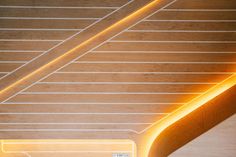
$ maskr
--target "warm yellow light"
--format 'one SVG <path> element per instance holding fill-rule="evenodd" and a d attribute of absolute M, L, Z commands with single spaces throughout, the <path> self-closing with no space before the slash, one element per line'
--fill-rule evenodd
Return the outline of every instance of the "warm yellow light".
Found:
<path fill-rule="evenodd" d="M 123 154 L 121 153 L 129 154 L 130 157 L 136 157 L 136 146 L 134 142 L 130 140 L 113 140 L 115 139 L 109 140 L 57 140 L 53 139 L 55 140 L 4 140 L 0 141 L 1 145 L 0 154 L 1 157 L 8 156 L 8 154 L 14 156 L 14 154 L 26 156 L 31 156 L 31 154 L 36 154 L 40 155 L 40 153 L 43 153 L 45 157 L 50 156 L 53 154 L 63 154 L 59 156 L 64 156 L 66 152 L 67 153 L 72 153 L 77 155 L 75 156 L 83 156 L 87 154 L 93 154 L 93 156 L 98 156 L 111 157 L 113 153 L 114 154 Z"/>
<path fill-rule="evenodd" d="M 169 126 L 173 124 L 179 120 L 192 112 L 206 103 L 228 89 L 232 87 L 236 84 L 236 74 L 233 74 L 233 75 L 208 90 L 201 95 L 195 98 L 191 101 L 176 110 L 170 114 L 163 118 L 144 130 L 145 132 L 146 130 L 146 134 L 143 141 L 145 144 L 142 146 L 146 148 L 141 152 L 139 152 L 140 157 L 147 157 L 150 149 L 154 141 L 162 131 L 163 131 Z M 148 142 L 144 142 L 144 141 L 146 141 Z"/>

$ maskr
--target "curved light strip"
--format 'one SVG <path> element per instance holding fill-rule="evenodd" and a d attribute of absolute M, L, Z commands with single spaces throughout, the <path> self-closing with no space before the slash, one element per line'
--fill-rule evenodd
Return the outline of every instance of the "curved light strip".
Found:
<path fill-rule="evenodd" d="M 148 154 L 152 145 L 154 141 L 160 134 L 162 132 L 168 127 L 195 110 L 202 106 L 206 103 L 235 85 L 236 85 L 236 73 L 235 73 L 223 81 L 216 85 L 211 88 L 199 96 L 195 98 L 186 104 L 176 110 L 165 117 L 159 121 L 156 122 L 149 127 L 145 129 L 142 133 L 146 133 L 145 134 L 144 140 L 146 141 L 144 146 L 143 144 L 144 150 L 143 148 L 143 152 L 139 152 L 140 157 L 148 157 Z"/>

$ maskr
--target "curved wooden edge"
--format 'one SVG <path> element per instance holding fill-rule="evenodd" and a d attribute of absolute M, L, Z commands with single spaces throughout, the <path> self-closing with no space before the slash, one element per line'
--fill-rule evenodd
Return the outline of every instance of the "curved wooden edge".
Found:
<path fill-rule="evenodd" d="M 235 73 L 221 82 L 209 89 L 205 92 L 179 108 L 143 130 L 139 134 L 135 139 L 137 146 L 137 153 L 138 157 L 163 157 L 168 155 L 185 144 L 225 119 L 236 112 L 236 106 L 233 106 L 236 101 L 236 75 Z M 218 118 L 214 119 L 218 114 L 222 114 Z"/>
<path fill-rule="evenodd" d="M 149 157 L 165 157 L 169 155 L 173 152 L 186 144 L 199 136 L 204 133 L 218 124 L 231 116 L 236 113 L 236 84 L 234 86 L 205 104 L 199 108 L 178 121 L 167 128 L 157 137 L 153 143 L 149 152 Z"/>
<path fill-rule="evenodd" d="M 67 64 L 80 56 L 84 55 L 92 49 L 98 46 L 141 20 L 166 5 L 174 1 L 175 0 L 135 0 L 128 3 L 128 4 L 97 23 L 91 27 L 75 36 L 57 47 L 52 49 L 46 53 L 34 60 L 34 61 L 27 64 L 23 67 L 17 70 L 13 73 L 4 78 L 0 82 L 0 102 L 4 101 L 25 88 L 56 70 Z"/>

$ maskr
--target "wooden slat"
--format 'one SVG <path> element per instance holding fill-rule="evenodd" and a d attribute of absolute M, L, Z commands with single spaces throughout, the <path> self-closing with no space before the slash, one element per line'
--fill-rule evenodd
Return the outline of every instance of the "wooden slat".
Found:
<path fill-rule="evenodd" d="M 126 151 L 131 151 L 133 146 L 131 142 L 127 140 L 122 142 L 121 140 L 116 142 L 117 141 L 112 142 L 112 140 L 109 142 L 105 140 L 100 142 L 98 142 L 95 140 L 86 140 L 88 141 L 83 140 L 76 142 L 76 140 L 69 140 L 71 141 L 66 140 L 65 139 L 63 143 L 63 140 L 54 140 L 56 141 L 50 140 L 44 140 L 46 141 L 40 140 L 42 141 L 29 140 L 20 141 L 14 140 L 16 141 L 8 141 L 4 142 L 4 150 L 9 152 L 13 151 L 17 151 L 22 152 L 20 151 L 28 152 L 26 151 L 32 152 L 36 151 L 36 153 L 41 151 L 45 153 L 49 152 L 51 154 L 55 151 L 61 151 L 63 152 L 70 151 L 74 152 L 79 151 L 85 152 L 88 151 L 98 151 L 98 152 L 102 150 L 106 152 L 113 151 L 117 151 L 121 150 Z"/>
<path fill-rule="evenodd" d="M 150 124 L 129 125 L 121 124 L 114 124 L 110 125 L 102 124 L 96 125 L 90 124 L 79 124 L 81 125 L 75 124 L 70 125 L 56 124 L 48 124 L 50 125 L 44 124 L 31 125 L 27 125 L 21 124 L 22 125 L 6 124 L 0 124 L 0 131 L 6 129 L 11 129 L 15 130 L 20 129 L 32 129 L 30 130 L 37 129 L 35 130 L 40 129 L 79 129 L 77 130 L 83 129 L 86 131 L 87 129 L 94 130 L 101 129 L 99 130 L 106 129 L 111 129 L 116 130 L 114 129 L 122 130 L 126 129 L 137 131 L 141 131 L 150 125 Z"/>
<path fill-rule="evenodd" d="M 78 153 L 74 152 L 69 152 L 67 153 L 66 154 L 71 157 L 75 157 L 79 156 L 86 157 L 94 157 L 94 152 L 82 152 Z M 32 156 L 33 155 L 35 157 L 52 157 L 52 153 L 42 153 L 39 152 L 35 153 L 26 153 Z M 110 157 L 115 153 L 111 152 L 97 152 L 96 155 L 96 157 Z M 65 156 L 65 154 L 65 153 L 55 152 L 53 154 L 54 157 L 61 157 Z M 17 154 L 17 156 L 15 154 L 15 157 L 21 157 L 25 157 L 25 154 L 23 153 L 21 154 Z M 133 157 L 131 153 L 124 153 L 127 154 L 131 157 Z M 24 131 L 23 134 L 25 134 Z M 72 133 L 75 134 L 77 133 Z M 3 157 L 5 157 L 4 155 Z"/>
<path fill-rule="evenodd" d="M 98 74 L 88 73 L 82 74 L 70 73 L 55 73 L 41 81 L 48 82 L 219 82 L 223 79 L 229 77 L 230 75 L 209 74 L 157 74 Z"/>
<path fill-rule="evenodd" d="M 190 84 L 147 84 L 143 85 L 139 84 L 130 84 L 126 85 L 122 84 L 85 84 L 87 85 L 81 84 L 37 84 L 25 91 L 34 92 L 149 92 L 168 92 L 172 93 L 179 92 L 203 92 L 211 87 L 213 85 L 208 85 L 200 84 L 196 85 Z"/>
<path fill-rule="evenodd" d="M 43 132 L 35 131 L 20 131 L 16 133 L 15 131 L 0 131 L 0 136 L 4 137 L 6 139 L 12 139 L 13 136 L 14 138 L 19 140 L 22 139 L 58 139 L 58 137 L 60 137 L 59 139 L 88 139 L 89 136 L 89 139 L 128 139 L 135 133 L 126 131 L 119 132 L 115 131 L 111 131 L 93 132 L 77 132 L 73 131 L 68 132 L 64 131 L 58 131 L 54 130 L 56 131 L 47 131 Z M 89 156 L 87 152 L 86 152 L 88 156 L 84 156 L 87 157 L 94 157 L 94 152 L 92 156 Z M 41 154 L 37 157 L 43 157 Z M 25 153 L 24 156 L 18 156 L 21 157 L 25 157 Z M 51 154 L 48 156 L 51 157 Z M 98 156 L 101 157 L 105 157 L 103 156 Z M 77 155 L 76 157 L 79 155 L 77 153 Z M 63 157 L 65 156 L 60 156 Z"/>
<path fill-rule="evenodd" d="M 49 8 L 51 9 L 45 8 L 0 8 L 0 17 L 40 17 L 59 18 L 101 18 L 109 13 L 115 9 L 98 9 L 94 8 L 82 9 L 84 8 L 78 9 L 72 9 L 54 8 Z"/>
<path fill-rule="evenodd" d="M 0 72 L 11 72 L 11 71 L 16 69 L 17 68 L 23 64 L 21 63 L 0 63 Z"/>
<path fill-rule="evenodd" d="M 0 30 L 0 39 L 39 39 L 44 40 L 42 39 L 53 40 L 63 40 L 72 35 L 78 32 L 79 31 L 61 31 L 53 30 L 55 31 L 49 30 L 50 31 L 42 30 L 34 30 L 36 31 L 30 30 Z"/>
<path fill-rule="evenodd" d="M 232 62 L 236 61 L 236 53 L 206 53 L 202 54 L 196 53 L 183 53 L 179 52 L 181 53 L 147 53 L 149 54 L 141 53 L 92 53 L 88 54 L 81 58 L 77 60 L 78 62 L 83 61 L 106 61 L 113 62 L 111 61 L 131 62 Z"/>
<path fill-rule="evenodd" d="M 176 30 L 180 30 L 187 31 L 185 30 L 200 31 L 231 31 L 236 30 L 236 22 L 194 22 L 186 21 L 188 22 L 180 21 L 179 22 L 173 21 L 144 21 L 131 28 L 131 30 L 170 30 L 172 31 Z"/>
<path fill-rule="evenodd" d="M 36 19 L 19 19 L 21 20 L 15 19 L 0 19 L 0 27 L 3 28 L 28 28 L 33 29 L 31 28 L 44 29 L 82 29 L 91 24 L 96 21 L 94 20 L 85 19 L 75 20 L 71 20 L 53 19 L 54 20 L 48 19 L 40 19 L 42 20 Z"/>
<path fill-rule="evenodd" d="M 236 43 L 174 43 L 166 42 L 158 43 L 152 42 L 154 43 L 146 42 L 142 43 L 130 42 L 107 42 L 107 43 L 103 45 L 96 49 L 96 50 L 101 51 L 202 51 L 207 52 L 205 51 L 214 52 L 232 52 L 236 51 Z"/>
<path fill-rule="evenodd" d="M 47 50 L 60 42 L 56 41 L 0 41 L 0 46 L 1 50 L 30 50 L 28 51 L 33 50 L 43 51 Z"/>
<path fill-rule="evenodd" d="M 214 2 L 211 0 L 178 0 L 176 3 L 166 8 L 184 9 L 235 9 L 236 7 L 236 5 L 235 0 L 226 0 L 228 1 L 222 0 L 214 0 Z"/>
<path fill-rule="evenodd" d="M 0 61 L 28 61 L 32 59 L 42 53 L 36 52 L 0 52 Z"/>
<path fill-rule="evenodd" d="M 39 103 L 34 104 L 28 103 L 16 104 L 12 103 L 10 104 L 0 104 L 0 109 L 1 113 L 25 113 L 23 112 L 43 113 L 47 112 L 52 113 L 63 113 L 61 112 L 70 113 L 90 113 L 91 111 L 95 113 L 166 113 L 171 112 L 175 109 L 179 107 L 184 104 L 157 104 L 153 103 L 149 104 L 141 103 L 134 104 L 130 103 L 118 104 L 120 103 L 110 103 L 104 104 L 106 103 L 97 104 L 99 103 L 85 104 L 87 103 L 77 104 L 57 103 L 53 104 L 45 103 L 41 104 Z"/>
<path fill-rule="evenodd" d="M 170 64 L 166 63 L 160 64 L 130 63 L 123 63 L 125 64 L 119 63 L 111 63 L 113 64 L 103 63 L 100 64 L 98 63 L 91 64 L 87 63 L 82 64 L 76 63 L 69 65 L 61 70 L 63 72 L 236 72 L 235 68 L 236 64 Z"/>
<path fill-rule="evenodd" d="M 197 11 L 162 11 L 155 14 L 149 18 L 147 19 L 154 20 L 236 20 L 236 12 L 234 11 L 199 11 L 195 10 Z"/>
<path fill-rule="evenodd" d="M 5 77 L 5 74 L 1 74 L 0 72 L 0 77 L 1 79 L 4 75 Z"/>
<path fill-rule="evenodd" d="M 56 102 L 60 103 L 65 102 L 96 103 L 110 103 L 114 102 L 119 103 L 167 103 L 182 103 L 187 102 L 198 95 L 194 94 L 148 94 L 144 95 L 136 94 L 81 94 L 59 94 L 61 95 L 55 94 L 49 94 L 51 95 L 45 94 L 19 94 L 13 98 L 8 101 L 9 102 L 39 102 L 37 103 L 44 102 Z"/>
<path fill-rule="evenodd" d="M 7 6 L 50 6 L 67 7 L 117 7 L 129 1 L 127 0 L 118 0 L 120 1 L 114 0 L 65 0 L 67 1 L 61 0 L 54 1 L 42 0 L 38 1 L 24 0 L 1 0 L 0 3 L 0 5 Z"/>
<path fill-rule="evenodd" d="M 84 115 L 78 115 L 74 114 L 70 115 L 46 115 L 40 114 L 34 115 L 30 114 L 28 115 L 1 115 L 0 117 L 0 121 L 3 123 L 151 123 L 156 121 L 163 117 L 163 115 L 132 115 L 90 115 L 92 114 Z"/>
<path fill-rule="evenodd" d="M 190 32 L 125 32 L 113 39 L 114 40 L 123 41 L 121 40 L 134 41 L 236 41 L 236 33 L 234 32 Z"/>

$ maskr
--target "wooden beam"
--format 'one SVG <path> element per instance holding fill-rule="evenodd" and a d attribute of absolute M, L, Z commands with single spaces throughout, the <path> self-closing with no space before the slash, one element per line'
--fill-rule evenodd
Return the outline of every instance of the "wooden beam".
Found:
<path fill-rule="evenodd" d="M 152 145 L 151 149 L 149 153 L 149 157 L 166 157 L 176 150 L 183 146 L 192 140 L 196 138 L 207 131 L 223 121 L 231 116 L 236 113 L 236 108 L 235 104 L 236 100 L 236 85 L 235 85 L 223 93 L 219 95 L 199 108 L 178 121 L 167 128 L 157 137 Z"/>

